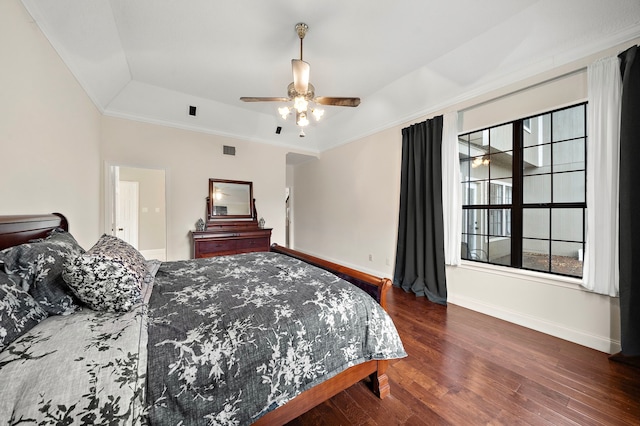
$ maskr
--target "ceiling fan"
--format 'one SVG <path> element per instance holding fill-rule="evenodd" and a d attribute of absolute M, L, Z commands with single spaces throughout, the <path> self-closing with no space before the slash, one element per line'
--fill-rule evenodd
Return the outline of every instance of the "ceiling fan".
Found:
<path fill-rule="evenodd" d="M 293 82 L 288 85 L 287 90 L 288 97 L 241 97 L 240 100 L 246 102 L 293 102 L 293 107 L 283 107 L 278 110 L 284 119 L 295 109 L 296 119 L 296 124 L 303 127 L 309 124 L 307 114 L 309 109 L 318 121 L 323 114 L 325 112 L 308 104 L 314 104 L 335 106 L 356 107 L 360 104 L 360 98 L 356 97 L 335 97 L 315 96 L 315 87 L 309 82 L 310 64 L 303 60 L 303 40 L 308 30 L 307 24 L 303 23 L 299 23 L 294 26 L 300 40 L 300 59 L 291 59 L 293 78 Z M 304 136 L 304 132 L 301 132 L 300 137 Z"/>

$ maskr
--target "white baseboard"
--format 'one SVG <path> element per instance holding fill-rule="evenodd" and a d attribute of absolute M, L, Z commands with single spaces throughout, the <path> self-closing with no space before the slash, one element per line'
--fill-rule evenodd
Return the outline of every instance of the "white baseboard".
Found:
<path fill-rule="evenodd" d="M 162 261 L 166 261 L 166 251 L 165 247 L 160 249 L 140 250 L 140 253 L 148 260 L 152 259 L 156 259 Z"/>
<path fill-rule="evenodd" d="M 494 317 L 556 337 L 609 354 L 620 352 L 621 348 L 621 342 L 604 337 L 585 333 L 580 330 L 568 328 L 563 325 L 547 321 L 547 320 L 508 310 L 501 307 L 492 305 L 462 296 L 448 294 L 448 303 L 457 305 L 463 307 Z"/>

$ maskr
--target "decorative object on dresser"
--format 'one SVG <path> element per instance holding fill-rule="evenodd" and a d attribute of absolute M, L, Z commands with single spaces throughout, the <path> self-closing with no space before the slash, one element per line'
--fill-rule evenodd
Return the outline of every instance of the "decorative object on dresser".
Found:
<path fill-rule="evenodd" d="M 253 194 L 252 182 L 217 179 L 209 179 L 209 191 L 207 199 L 207 219 L 204 230 L 191 231 L 194 258 L 200 258 L 261 251 L 269 251 L 272 228 L 259 227 Z"/>

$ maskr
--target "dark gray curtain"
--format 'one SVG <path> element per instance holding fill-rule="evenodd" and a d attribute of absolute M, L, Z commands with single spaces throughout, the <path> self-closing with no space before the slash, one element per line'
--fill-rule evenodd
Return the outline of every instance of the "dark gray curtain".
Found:
<path fill-rule="evenodd" d="M 620 185 L 619 248 L 620 252 L 619 261 L 620 270 L 619 283 L 622 355 L 636 357 L 640 355 L 640 221 L 637 217 L 640 211 L 640 188 L 637 182 L 639 179 L 637 162 L 640 157 L 640 56 L 638 46 L 634 46 L 619 55 L 623 80 L 620 137 Z"/>
<path fill-rule="evenodd" d="M 442 172 L 441 159 L 443 116 L 438 117 L 416 124 L 402 130 L 402 158 L 400 204 L 398 237 L 395 269 L 393 283 L 407 291 L 411 291 L 420 296 L 426 296 L 430 301 L 441 304 L 446 304 L 447 297 L 445 269 L 442 194 Z"/>

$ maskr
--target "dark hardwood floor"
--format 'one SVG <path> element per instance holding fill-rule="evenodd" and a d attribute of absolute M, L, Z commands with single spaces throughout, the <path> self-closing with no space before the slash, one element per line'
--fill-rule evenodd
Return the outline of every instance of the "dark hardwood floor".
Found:
<path fill-rule="evenodd" d="M 383 400 L 376 398 L 363 381 L 355 385 L 289 423 L 290 426 L 329 425 L 640 425 L 640 369 L 608 360 L 607 354 L 565 341 L 454 305 L 440 306 L 393 287 L 389 299 L 389 310 L 403 341 L 408 357 L 393 361 L 388 370 L 392 395 Z"/>

